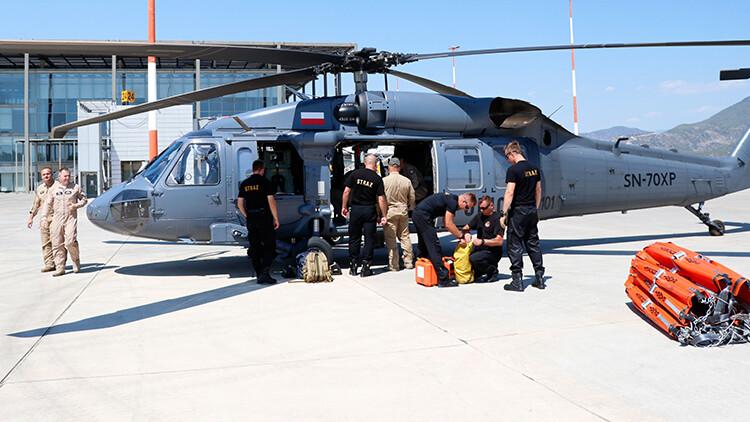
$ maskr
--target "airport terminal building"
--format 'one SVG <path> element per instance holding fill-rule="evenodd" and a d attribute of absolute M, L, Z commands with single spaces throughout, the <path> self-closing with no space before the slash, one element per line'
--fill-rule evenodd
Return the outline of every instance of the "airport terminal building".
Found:
<path fill-rule="evenodd" d="M 0 192 L 29 191 L 36 186 L 39 168 L 46 166 L 54 168 L 69 167 L 82 185 L 95 192 L 126 179 L 148 159 L 148 136 L 139 139 L 140 133 L 147 133 L 146 114 L 132 117 L 118 125 L 103 124 L 93 133 L 85 127 L 68 133 L 63 140 L 49 140 L 49 134 L 52 127 L 79 119 L 83 115 L 96 111 L 105 112 L 123 106 L 123 100 L 136 104 L 145 102 L 147 95 L 147 57 L 132 57 L 77 55 L 43 56 L 9 54 L 0 48 Z M 157 59 L 157 97 L 162 98 L 190 91 L 288 70 L 277 65 L 236 60 L 199 60 Z M 185 106 L 172 107 L 161 111 L 158 128 L 160 132 L 159 147 L 163 148 L 178 135 L 203 125 L 209 120 L 284 102 L 293 94 L 283 86 L 236 94 Z M 230 44 L 274 48 L 298 49 L 315 52 L 343 54 L 354 49 L 355 44 L 320 44 L 234 42 Z M 141 143 L 143 148 L 122 147 L 118 149 L 128 152 L 127 156 L 114 154 L 120 143 Z M 89 161 L 82 173 L 79 164 L 81 155 Z M 24 151 L 30 152 L 29 168 L 24 168 Z M 88 136 L 87 145 L 79 145 L 79 134 Z M 92 166 L 97 167 L 95 181 L 86 178 L 92 175 Z M 335 81 L 333 86 L 340 89 L 340 81 Z M 304 92 L 305 87 L 291 87 Z M 96 138 L 92 146 L 91 136 Z"/>

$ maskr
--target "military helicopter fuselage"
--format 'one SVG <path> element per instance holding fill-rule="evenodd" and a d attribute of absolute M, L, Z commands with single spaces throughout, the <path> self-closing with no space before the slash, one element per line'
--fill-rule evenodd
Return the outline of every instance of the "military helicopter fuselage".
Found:
<path fill-rule="evenodd" d="M 750 187 L 747 163 L 750 158 L 750 143 L 745 136 L 730 157 L 712 158 L 620 142 L 610 142 L 575 136 L 527 102 L 502 98 L 471 98 L 439 94 L 383 91 L 367 91 L 354 95 L 311 99 L 253 111 L 215 121 L 176 140 L 131 180 L 118 185 L 96 198 L 87 209 L 88 218 L 97 226 L 118 233 L 163 240 L 226 245 L 248 243 L 244 221 L 235 206 L 239 184 L 249 175 L 253 160 L 260 159 L 266 161 L 266 176 L 276 186 L 280 223 L 278 239 L 304 239 L 320 245 L 319 238 L 345 235 L 345 226 L 337 225 L 344 174 L 344 151 L 353 151 L 357 163 L 368 149 L 381 146 L 393 146 L 394 155 L 407 159 L 423 176 L 429 192 L 471 193 L 492 196 L 500 206 L 505 190 L 505 175 L 508 165 L 502 148 L 514 139 L 520 142 L 527 158 L 541 167 L 543 192 L 539 217 L 543 219 L 664 206 L 685 206 L 708 225 L 713 234 L 722 234 L 723 225 L 692 205 Z M 464 224 L 477 210 L 457 214 L 456 224 Z"/>

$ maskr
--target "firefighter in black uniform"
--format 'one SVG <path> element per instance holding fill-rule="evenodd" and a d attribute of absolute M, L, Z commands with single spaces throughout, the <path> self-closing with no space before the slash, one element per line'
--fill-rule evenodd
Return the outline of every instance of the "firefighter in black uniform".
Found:
<path fill-rule="evenodd" d="M 385 225 L 387 213 L 387 204 L 385 198 L 383 181 L 376 171 L 378 160 L 374 154 L 368 154 L 364 159 L 365 168 L 355 170 L 349 174 L 344 183 L 345 187 L 342 197 L 342 216 L 349 216 L 349 224 L 348 228 L 349 240 L 350 275 L 360 275 L 364 278 L 373 274 L 370 268 L 373 255 L 376 228 L 376 224 Z M 361 247 L 364 233 L 364 248 Z M 381 216 L 379 220 L 377 206 Z M 358 270 L 361 264 L 361 272 Z"/>
<path fill-rule="evenodd" d="M 479 200 L 479 208 L 480 212 L 476 214 L 468 224 L 463 227 L 464 231 L 476 230 L 477 234 L 473 241 L 473 247 L 469 258 L 475 275 L 475 282 L 492 282 L 498 274 L 498 263 L 502 255 L 503 233 L 503 229 L 500 224 L 501 213 L 495 211 L 494 200 L 492 197 L 485 195 Z"/>
<path fill-rule="evenodd" d="M 535 273 L 535 280 L 532 285 L 540 289 L 545 289 L 544 270 L 537 226 L 538 220 L 537 210 L 540 206 L 542 191 L 540 170 L 535 166 L 527 161 L 518 142 L 514 141 L 505 146 L 504 150 L 507 160 L 512 164 L 507 171 L 506 180 L 506 191 L 504 196 L 502 224 L 507 226 L 507 251 L 511 264 L 510 268 L 513 281 L 503 287 L 506 291 L 524 291 L 522 268 L 523 269 L 522 255 L 525 248 L 532 262 Z"/>
<path fill-rule="evenodd" d="M 455 280 L 450 280 L 448 271 L 442 264 L 442 252 L 435 225 L 435 218 L 444 217 L 444 227 L 463 244 L 470 241 L 470 235 L 462 233 L 456 226 L 454 222 L 454 216 L 458 209 L 468 210 L 476 205 L 476 196 L 472 193 L 466 193 L 459 196 L 447 193 L 437 193 L 427 197 L 417 205 L 412 214 L 412 220 L 416 228 L 418 236 L 419 256 L 428 258 L 432 263 L 438 277 L 438 287 L 453 287 L 458 285 Z"/>
<path fill-rule="evenodd" d="M 274 284 L 278 281 L 271 277 L 270 270 L 276 254 L 276 236 L 275 232 L 279 227 L 279 223 L 276 202 L 274 198 L 275 191 L 271 183 L 264 177 L 265 167 L 263 160 L 255 160 L 252 165 L 252 175 L 241 183 L 237 201 L 239 210 L 246 220 L 250 245 L 249 253 L 256 275 L 257 283 L 262 284 Z"/>

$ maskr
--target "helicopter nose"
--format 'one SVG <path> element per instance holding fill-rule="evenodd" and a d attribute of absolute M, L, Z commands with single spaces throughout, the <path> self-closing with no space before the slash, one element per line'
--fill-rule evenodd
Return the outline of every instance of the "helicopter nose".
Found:
<path fill-rule="evenodd" d="M 105 221 L 107 217 L 108 209 L 102 198 L 96 198 L 89 204 L 86 210 L 87 216 L 90 221 L 94 222 L 98 222 Z"/>
<path fill-rule="evenodd" d="M 113 198 L 123 190 L 121 186 L 116 185 L 89 203 L 86 209 L 87 218 L 95 225 L 105 230 L 112 231 L 113 222 L 110 210 L 110 204 Z"/>

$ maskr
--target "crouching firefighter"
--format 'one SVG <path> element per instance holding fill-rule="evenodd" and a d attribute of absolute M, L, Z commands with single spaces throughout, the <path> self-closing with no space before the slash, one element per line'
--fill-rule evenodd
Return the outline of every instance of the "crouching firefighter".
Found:
<path fill-rule="evenodd" d="M 473 246 L 469 259 L 475 275 L 475 282 L 493 282 L 498 274 L 498 263 L 502 256 L 503 234 L 504 230 L 500 224 L 501 213 L 495 211 L 493 198 L 486 195 L 479 200 L 479 208 L 480 212 L 473 217 L 468 224 L 463 227 L 463 231 L 476 230 L 477 236 L 472 240 Z"/>
<path fill-rule="evenodd" d="M 348 228 L 349 238 L 350 275 L 360 275 L 364 278 L 373 274 L 370 267 L 372 261 L 376 229 L 378 223 L 382 225 L 386 224 L 387 208 L 383 181 L 376 171 L 378 159 L 374 154 L 368 154 L 364 160 L 365 168 L 355 170 L 349 174 L 344 183 L 345 187 L 342 197 L 342 215 L 349 218 L 349 224 Z M 364 235 L 364 248 L 361 248 L 363 233 Z M 378 208 L 382 217 L 378 218 Z"/>
<path fill-rule="evenodd" d="M 279 227 L 277 207 L 274 196 L 275 192 L 273 185 L 264 177 L 265 167 L 263 160 L 255 160 L 252 165 L 252 175 L 241 183 L 237 201 L 237 205 L 240 212 L 246 219 L 250 248 L 249 253 L 256 276 L 257 284 L 274 284 L 278 281 L 270 276 L 270 272 L 272 264 L 276 255 L 276 236 L 275 232 Z"/>
<path fill-rule="evenodd" d="M 472 193 L 466 193 L 459 196 L 446 193 L 436 193 L 424 199 L 415 209 L 412 214 L 412 220 L 416 228 L 418 236 L 419 256 L 428 258 L 432 263 L 438 277 L 438 287 L 453 287 L 458 285 L 456 281 L 450 279 L 448 271 L 442 264 L 442 252 L 435 225 L 435 218 L 444 217 L 444 227 L 459 240 L 460 244 L 464 245 L 470 239 L 470 235 L 462 233 L 456 226 L 454 222 L 454 216 L 458 209 L 468 210 L 476 205 L 476 196 Z"/>

